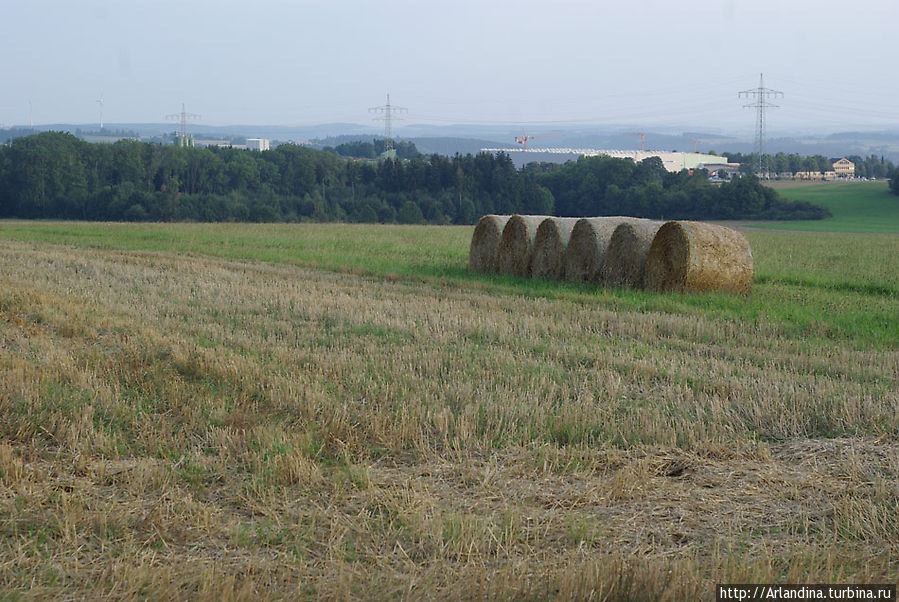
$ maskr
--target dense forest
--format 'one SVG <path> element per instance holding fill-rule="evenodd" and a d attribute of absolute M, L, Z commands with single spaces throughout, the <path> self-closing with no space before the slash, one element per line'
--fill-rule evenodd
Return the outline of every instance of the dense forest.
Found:
<path fill-rule="evenodd" d="M 517 171 L 508 155 L 487 153 L 449 157 L 441 155 L 420 156 L 411 148 L 402 148 L 408 159 L 357 160 L 292 144 L 261 152 L 224 148 L 186 148 L 124 140 L 113 144 L 89 144 L 67 133 L 48 132 L 13 140 L 0 148 L 0 217 L 145 221 L 338 221 L 404 223 L 470 224 L 486 213 L 525 213 L 573 216 L 621 214 L 660 218 L 724 219 L 729 218 L 812 218 L 828 216 L 827 210 L 804 203 L 788 202 L 749 176 L 716 187 L 703 171 L 668 173 L 656 157 L 639 163 L 606 157 L 584 157 L 564 165 L 534 164 Z"/>

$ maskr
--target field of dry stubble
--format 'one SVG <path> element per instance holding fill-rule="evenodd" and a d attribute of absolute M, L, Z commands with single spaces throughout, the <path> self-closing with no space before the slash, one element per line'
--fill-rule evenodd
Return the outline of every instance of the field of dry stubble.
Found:
<path fill-rule="evenodd" d="M 558 297 L 515 293 L 513 285 L 371 275 L 166 252 L 90 248 L 0 239 L 0 598 L 323 598 L 708 599 L 722 582 L 896 582 L 899 577 L 899 353 L 894 345 L 804 337 L 779 322 L 708 313 L 613 308 L 578 291 Z M 880 304 L 896 298 L 874 290 Z"/>

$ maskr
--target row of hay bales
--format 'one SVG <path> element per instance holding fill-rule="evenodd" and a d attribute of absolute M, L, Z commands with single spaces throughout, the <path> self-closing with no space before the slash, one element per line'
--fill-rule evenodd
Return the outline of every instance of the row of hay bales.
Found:
<path fill-rule="evenodd" d="M 741 233 L 719 225 L 689 221 L 658 221 L 629 217 L 566 218 L 525 215 L 488 215 L 481 218 L 475 228 L 470 247 L 469 264 L 471 270 L 595 283 L 610 286 L 644 287 L 650 290 L 696 292 L 719 290 L 745 294 L 750 292 L 754 275 L 753 259 L 749 243 Z"/>

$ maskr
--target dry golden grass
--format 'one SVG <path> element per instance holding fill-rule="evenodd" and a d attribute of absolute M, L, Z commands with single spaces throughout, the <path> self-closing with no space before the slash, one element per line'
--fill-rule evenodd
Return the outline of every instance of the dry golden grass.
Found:
<path fill-rule="evenodd" d="M 0 240 L 0 597 L 143 599 L 525 599 L 664 600 L 709 599 L 718 582 L 896 582 L 899 539 L 899 351 L 843 348 L 796 339 L 773 324 L 750 325 L 695 315 L 616 312 L 594 305 L 278 266 L 160 253 L 100 251 Z"/>

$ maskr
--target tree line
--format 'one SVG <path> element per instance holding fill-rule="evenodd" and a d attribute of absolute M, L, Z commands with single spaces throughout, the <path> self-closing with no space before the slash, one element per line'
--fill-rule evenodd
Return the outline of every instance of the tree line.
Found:
<path fill-rule="evenodd" d="M 630 160 L 587 156 L 564 165 L 532 164 L 518 171 L 507 154 L 421 155 L 409 148 L 402 149 L 409 159 L 357 160 L 288 143 L 264 152 L 227 148 L 199 148 L 168 146 L 124 140 L 111 144 L 91 144 L 67 133 L 47 132 L 16 139 L 0 147 L 0 217 L 127 221 L 332 221 L 401 223 L 470 224 L 486 213 L 521 213 L 584 216 L 625 214 L 634 216 L 696 219 L 824 217 L 827 211 L 807 204 L 788 202 L 750 176 L 718 187 L 708 182 L 705 172 L 668 174 L 657 157 L 637 164 Z"/>
<path fill-rule="evenodd" d="M 793 174 L 801 172 L 823 173 L 832 170 L 832 163 L 831 159 L 822 155 L 803 156 L 795 153 L 788 154 L 781 152 L 773 155 L 765 153 L 762 157 L 762 163 L 771 173 L 778 174 L 788 173 Z M 889 177 L 895 171 L 896 167 L 893 163 L 882 156 L 872 155 L 865 157 L 850 154 L 845 157 L 855 165 L 855 176 L 859 177 L 883 179 Z M 731 162 L 740 163 L 742 173 L 754 173 L 759 163 L 759 153 L 734 153 L 726 152 L 722 154 Z"/>
<path fill-rule="evenodd" d="M 553 193 L 556 213 L 561 216 L 600 215 L 627 215 L 660 219 L 821 219 L 832 216 L 828 209 L 808 203 L 785 200 L 773 189 L 762 185 L 756 177 L 749 175 L 718 185 L 710 184 L 706 170 L 667 172 L 660 157 L 650 157 L 638 163 L 625 159 L 597 156 L 583 157 L 560 168 L 532 164 L 524 169 L 541 170 L 537 180 Z"/>
<path fill-rule="evenodd" d="M 334 152 L 345 157 L 367 159 L 376 159 L 387 150 L 387 144 L 385 139 L 375 139 L 371 142 L 363 141 L 352 141 L 339 144 L 335 147 L 326 146 L 322 149 L 329 152 Z M 403 159 L 413 159 L 421 156 L 415 144 L 410 141 L 398 141 L 393 144 L 396 158 Z"/>

